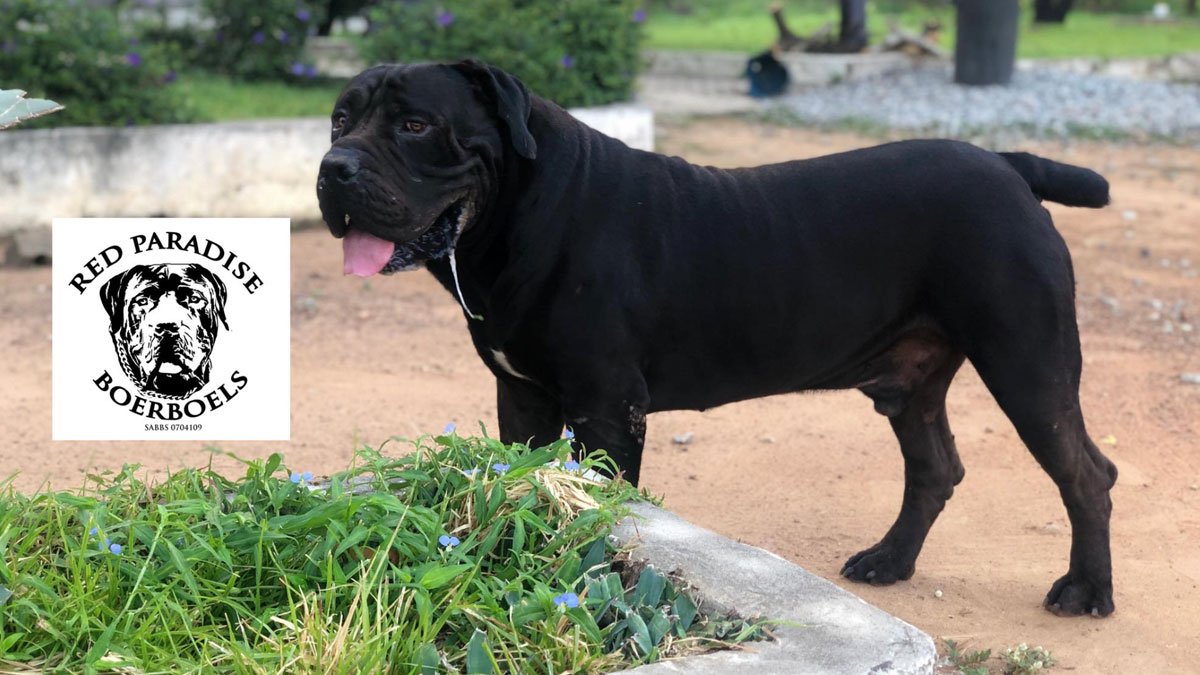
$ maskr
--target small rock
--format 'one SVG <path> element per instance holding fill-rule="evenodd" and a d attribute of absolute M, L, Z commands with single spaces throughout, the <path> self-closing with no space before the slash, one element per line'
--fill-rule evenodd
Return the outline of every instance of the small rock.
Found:
<path fill-rule="evenodd" d="M 766 444 L 773 444 L 775 441 L 775 437 L 767 435 L 769 436 L 764 436 L 759 439 L 760 442 Z"/>
<path fill-rule="evenodd" d="M 1160 267 L 1165 268 L 1171 268 L 1171 260 L 1167 258 L 1163 258 L 1159 260 Z"/>
<path fill-rule="evenodd" d="M 1147 247 L 1143 247 L 1139 249 L 1139 253 L 1142 258 L 1149 258 L 1151 254 L 1151 250 Z"/>
<path fill-rule="evenodd" d="M 1148 319 L 1153 322 L 1158 322 L 1161 318 L 1161 314 L 1158 312 L 1152 312 L 1148 315 Z"/>
<path fill-rule="evenodd" d="M 686 445 L 692 441 L 694 437 L 694 433 L 689 431 L 685 433 L 672 436 L 672 441 L 676 444 L 682 445 Z"/>
<path fill-rule="evenodd" d="M 1181 373 L 1180 378 L 1181 382 L 1187 384 L 1200 385 L 1200 372 L 1195 372 L 1193 373 Z"/>
<path fill-rule="evenodd" d="M 1115 313 L 1119 313 L 1120 309 L 1119 301 L 1115 298 L 1105 295 L 1100 295 L 1097 299 Z"/>
<path fill-rule="evenodd" d="M 1183 332 L 1188 333 L 1192 332 L 1194 328 L 1191 323 L 1184 322 L 1180 324 L 1180 330 Z"/>
<path fill-rule="evenodd" d="M 1125 221 L 1130 222 L 1136 221 L 1138 217 L 1138 211 L 1131 209 L 1127 209 L 1122 212 L 1122 217 Z"/>
<path fill-rule="evenodd" d="M 1109 434 L 1101 438 L 1100 441 L 1103 445 L 1116 446 L 1117 444 L 1117 438 L 1113 435 Z"/>
<path fill-rule="evenodd" d="M 1189 486 L 1189 489 L 1193 491 L 1200 491 L 1200 484 L 1193 484 Z"/>
<path fill-rule="evenodd" d="M 1162 301 L 1158 299 L 1152 299 L 1149 301 L 1152 308 L 1156 311 L 1161 311 L 1164 305 Z"/>
<path fill-rule="evenodd" d="M 1174 332 L 1174 324 L 1168 320 L 1163 322 L 1162 333 L 1169 334 Z"/>
<path fill-rule="evenodd" d="M 1132 278 L 1132 282 L 1135 287 L 1140 289 L 1140 288 L 1144 287 L 1145 283 L 1141 278 Z"/>
<path fill-rule="evenodd" d="M 942 590 L 937 588 L 934 592 L 934 597 L 937 598 L 942 598 L 944 594 Z"/>
<path fill-rule="evenodd" d="M 1191 267 L 1192 261 L 1188 258 L 1181 258 L 1179 262 L 1179 267 L 1186 269 Z"/>
<path fill-rule="evenodd" d="M 1184 309 L 1186 305 L 1185 300 L 1179 300 L 1174 303 L 1169 311 L 1170 318 L 1175 321 L 1181 321 L 1184 317 Z"/>
<path fill-rule="evenodd" d="M 360 310 L 357 315 L 358 319 L 363 320 L 368 320 L 371 315 L 369 311 L 365 310 Z"/>

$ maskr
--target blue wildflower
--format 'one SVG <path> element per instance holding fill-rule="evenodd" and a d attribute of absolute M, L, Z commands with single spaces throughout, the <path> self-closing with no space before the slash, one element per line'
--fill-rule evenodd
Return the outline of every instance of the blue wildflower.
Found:
<path fill-rule="evenodd" d="M 251 39 L 254 44 L 263 44 L 266 38 L 265 33 L 261 31 L 257 31 L 253 33 Z"/>
<path fill-rule="evenodd" d="M 500 462 L 492 464 L 492 470 L 499 474 L 504 474 L 510 469 L 510 465 L 505 463 L 498 463 Z"/>
<path fill-rule="evenodd" d="M 89 530 L 89 534 L 95 536 L 98 532 L 98 528 L 94 526 Z"/>
<path fill-rule="evenodd" d="M 296 62 L 291 65 L 290 69 L 290 73 L 295 76 L 302 76 L 304 73 L 305 67 L 303 63 Z"/>
<path fill-rule="evenodd" d="M 307 23 L 311 19 L 311 15 L 310 11 L 304 8 L 301 8 L 296 11 L 295 16 L 299 21 Z"/>
<path fill-rule="evenodd" d="M 464 474 L 468 477 L 474 477 L 478 471 L 477 467 L 464 470 Z"/>
<path fill-rule="evenodd" d="M 446 10 L 441 10 L 436 16 L 436 21 L 439 26 L 443 27 L 448 27 L 454 22 L 455 18 L 454 13 Z"/>
<path fill-rule="evenodd" d="M 575 438 L 575 434 L 571 428 L 565 427 L 563 434 L 563 438 L 570 440 Z"/>
<path fill-rule="evenodd" d="M 577 594 L 569 592 L 554 597 L 553 601 L 556 607 L 578 608 L 580 604 L 580 600 Z"/>
<path fill-rule="evenodd" d="M 567 471 L 578 471 L 581 467 L 579 462 L 574 460 L 567 460 L 563 465 L 563 469 Z"/>
<path fill-rule="evenodd" d="M 108 547 L 112 554 L 120 555 L 124 549 L 120 544 L 114 543 Z"/>
<path fill-rule="evenodd" d="M 167 84 L 174 83 L 177 79 L 177 73 L 173 70 L 169 70 L 163 77 L 163 82 Z"/>
<path fill-rule="evenodd" d="M 297 484 L 301 482 L 302 476 L 299 472 L 291 472 L 289 479 L 291 483 Z"/>
<path fill-rule="evenodd" d="M 564 69 L 568 69 L 573 68 L 574 62 L 573 56 L 566 54 L 562 56 L 560 61 L 561 65 Z"/>
<path fill-rule="evenodd" d="M 302 475 L 302 479 L 307 482 L 311 482 L 314 478 L 314 474 L 310 471 L 305 471 Z"/>
<path fill-rule="evenodd" d="M 645 22 L 647 15 L 644 9 L 639 8 L 635 11 L 633 15 L 633 19 L 634 23 L 640 24 Z"/>
<path fill-rule="evenodd" d="M 127 63 L 133 67 L 137 67 L 141 66 L 142 62 L 142 58 L 140 54 L 136 52 L 129 52 L 126 56 Z"/>
<path fill-rule="evenodd" d="M 309 78 L 315 78 L 318 73 L 316 66 L 310 64 L 305 66 L 305 76 Z"/>
<path fill-rule="evenodd" d="M 457 537 L 443 534 L 438 539 L 440 545 L 445 548 L 450 549 L 460 544 L 460 541 Z"/>
<path fill-rule="evenodd" d="M 287 31 L 282 31 L 282 30 L 278 33 L 277 38 L 279 42 L 284 44 L 288 43 L 290 37 Z"/>
<path fill-rule="evenodd" d="M 456 424 L 453 422 L 448 422 L 445 426 L 443 430 L 443 435 L 448 435 L 452 433 L 456 430 Z"/>

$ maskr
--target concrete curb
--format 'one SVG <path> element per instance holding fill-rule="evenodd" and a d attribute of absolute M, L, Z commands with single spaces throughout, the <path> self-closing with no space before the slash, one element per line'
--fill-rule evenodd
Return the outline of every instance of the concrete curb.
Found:
<path fill-rule="evenodd" d="M 329 145 L 329 121 L 322 117 L 183 125 L 164 125 L 126 128 L 76 127 L 41 130 L 10 130 L 0 133 L 0 204 L 0 262 L 49 261 L 49 227 L 54 217 L 289 217 L 294 225 L 321 222 L 314 184 L 318 166 Z M 653 111 L 640 105 L 620 104 L 568 110 L 584 123 L 637 149 L 652 150 L 654 145 Z"/>
<path fill-rule="evenodd" d="M 935 644 L 929 635 L 768 551 L 741 544 L 696 526 L 667 511 L 645 504 L 634 504 L 635 517 L 622 522 L 613 534 L 620 543 L 633 546 L 631 556 L 664 571 L 676 572 L 702 596 L 704 609 L 710 612 L 734 611 L 745 617 L 758 616 L 796 623 L 771 629 L 778 641 L 753 643 L 744 651 L 725 651 L 652 664 L 621 672 L 639 675 L 660 675 L 668 673 L 775 674 L 904 674 L 933 673 L 937 658 Z"/>

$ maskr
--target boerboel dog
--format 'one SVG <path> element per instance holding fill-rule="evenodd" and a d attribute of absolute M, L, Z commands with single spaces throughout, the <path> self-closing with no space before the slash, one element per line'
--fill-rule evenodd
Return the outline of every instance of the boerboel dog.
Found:
<path fill-rule="evenodd" d="M 185 398 L 198 392 L 208 384 L 212 367 L 211 356 L 220 325 L 228 329 L 225 316 L 226 287 L 220 278 L 199 264 L 155 264 L 135 266 L 113 277 L 102 287 L 100 297 L 110 319 L 110 335 L 118 358 L 126 374 L 141 392 L 167 398 Z"/>
<path fill-rule="evenodd" d="M 316 188 L 325 223 L 344 244 L 345 272 L 366 275 L 426 267 L 462 306 L 476 350 L 496 378 L 501 440 L 549 443 L 569 424 L 583 448 L 605 448 L 629 481 L 637 484 L 648 412 L 703 409 L 755 397 L 809 390 L 856 388 L 868 396 L 896 433 L 905 464 L 905 490 L 898 518 L 879 543 L 849 558 L 842 572 L 851 579 L 882 585 L 909 578 L 930 527 L 964 475 L 943 402 L 963 359 L 969 359 L 1032 453 L 1060 489 L 1073 529 L 1069 568 L 1044 598 L 1047 609 L 1062 615 L 1108 615 L 1113 609 L 1109 540 L 1110 490 L 1118 472 L 1087 435 L 1078 395 L 1081 363 L 1070 255 L 1041 200 L 1098 208 L 1109 202 L 1107 181 L 1092 171 L 1021 153 L 996 153 L 947 139 L 906 141 L 801 161 L 729 170 L 694 165 L 682 159 L 633 149 L 576 121 L 558 105 L 532 94 L 512 75 L 479 62 L 380 66 L 362 72 L 347 85 L 332 110 L 332 146 L 322 161 Z"/>

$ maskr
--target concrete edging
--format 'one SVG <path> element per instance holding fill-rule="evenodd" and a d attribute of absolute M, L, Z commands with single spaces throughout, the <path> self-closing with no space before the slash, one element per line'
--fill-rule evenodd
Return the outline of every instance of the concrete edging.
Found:
<path fill-rule="evenodd" d="M 909 624 L 882 611 L 837 586 L 765 550 L 741 544 L 694 525 L 663 509 L 641 503 L 633 505 L 635 516 L 622 522 L 613 534 L 620 543 L 633 546 L 631 556 L 664 571 L 677 572 L 700 594 L 705 611 L 720 613 L 732 610 L 743 616 L 758 616 L 798 623 L 771 629 L 778 641 L 753 643 L 741 651 L 724 651 L 656 663 L 621 672 L 639 675 L 660 675 L 668 673 L 703 673 L 771 675 L 816 674 L 902 674 L 933 673 L 938 656 L 933 638 Z"/>
<path fill-rule="evenodd" d="M 296 224 L 321 222 L 315 191 L 316 170 L 329 145 L 329 121 L 323 117 L 184 125 L 163 125 L 125 128 L 75 127 L 41 130 L 10 130 L 0 133 L 0 225 L 0 255 L 10 242 L 9 261 L 49 261 L 49 227 L 54 217 L 288 217 Z M 569 110 L 580 121 L 637 149 L 654 149 L 654 119 L 651 109 L 629 103 Z"/>

